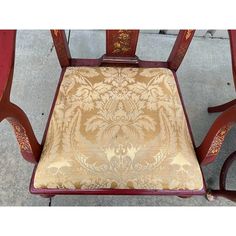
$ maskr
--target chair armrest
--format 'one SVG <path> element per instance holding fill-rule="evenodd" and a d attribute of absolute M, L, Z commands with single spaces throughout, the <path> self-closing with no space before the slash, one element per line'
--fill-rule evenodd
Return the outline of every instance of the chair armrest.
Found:
<path fill-rule="evenodd" d="M 15 47 L 16 31 L 12 30 L 0 30 L 0 122 L 5 119 L 10 123 L 14 130 L 20 149 L 22 156 L 28 161 L 33 163 L 37 163 L 40 157 L 41 151 L 41 146 L 38 142 L 35 136 L 30 123 L 26 115 L 19 107 L 14 104 L 10 102 L 10 94 L 13 76 L 14 67 Z"/>
<path fill-rule="evenodd" d="M 195 32 L 195 30 L 180 30 L 179 34 L 178 35 L 173 48 L 167 61 L 168 65 L 168 69 L 169 68 L 174 71 L 177 71 L 185 55 L 193 37 Z"/>
<path fill-rule="evenodd" d="M 205 165 L 210 163 L 214 161 L 216 158 L 220 150 L 226 136 L 229 131 L 233 126 L 236 122 L 236 105 L 234 105 L 219 115 L 219 116 L 215 121 L 209 130 L 203 141 L 200 146 L 196 148 L 196 152 L 199 159 L 200 164 Z"/>

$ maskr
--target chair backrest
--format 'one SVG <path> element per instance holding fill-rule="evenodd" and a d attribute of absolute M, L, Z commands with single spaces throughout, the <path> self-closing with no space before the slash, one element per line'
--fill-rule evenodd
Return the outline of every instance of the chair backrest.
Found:
<path fill-rule="evenodd" d="M 81 65 L 91 66 L 112 65 L 117 64 L 125 66 L 128 65 L 143 67 L 166 67 L 176 71 L 180 65 L 186 53 L 191 41 L 195 31 L 193 30 L 180 30 L 176 40 L 173 48 L 167 61 L 166 62 L 154 61 L 144 61 L 139 59 L 136 55 L 136 51 L 139 35 L 139 30 L 106 30 L 106 53 L 97 59 L 86 59 L 72 58 L 70 52 L 68 44 L 66 38 L 64 30 L 51 30 L 52 35 L 58 58 L 62 67 L 73 66 L 83 66 Z"/>

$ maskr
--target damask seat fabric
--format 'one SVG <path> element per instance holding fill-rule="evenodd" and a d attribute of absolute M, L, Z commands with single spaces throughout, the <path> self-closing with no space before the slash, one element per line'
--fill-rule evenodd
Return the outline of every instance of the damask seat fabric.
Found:
<path fill-rule="evenodd" d="M 127 189 L 183 190 L 201 190 L 203 186 L 203 179 L 190 136 L 185 116 L 173 74 L 168 68 L 150 68 L 84 67 L 68 67 L 64 75 L 52 115 L 41 158 L 36 170 L 34 181 L 34 188 L 81 189 L 102 189 L 106 188 Z"/>

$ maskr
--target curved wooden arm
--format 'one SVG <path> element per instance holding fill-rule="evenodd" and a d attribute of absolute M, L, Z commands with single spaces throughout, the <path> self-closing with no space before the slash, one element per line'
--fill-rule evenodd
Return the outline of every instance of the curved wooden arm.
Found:
<path fill-rule="evenodd" d="M 38 142 L 35 136 L 30 123 L 27 117 L 23 111 L 19 107 L 14 104 L 10 102 L 10 94 L 13 76 L 14 67 L 15 47 L 16 31 L 12 30 L 0 30 L 0 122 L 5 119 L 12 125 L 23 157 L 28 161 L 33 163 L 37 163 L 39 159 L 41 152 L 41 146 Z"/>
<path fill-rule="evenodd" d="M 199 159 L 200 164 L 205 165 L 210 163 L 214 161 L 219 152 L 221 147 L 228 132 L 231 128 L 236 122 L 236 105 L 234 105 L 222 113 L 215 121 L 209 130 L 203 141 L 199 147 L 196 150 L 197 155 Z"/>
<path fill-rule="evenodd" d="M 167 62 L 168 64 L 168 68 L 169 68 L 174 71 L 177 71 L 185 55 L 193 37 L 195 32 L 195 30 L 180 30 L 179 34 L 178 35 L 173 48 L 171 52 Z"/>
<path fill-rule="evenodd" d="M 21 153 L 24 159 L 32 163 L 37 163 L 39 160 L 41 153 L 42 148 L 41 147 L 36 138 L 31 125 L 25 113 L 19 107 L 14 104 L 9 102 L 10 103 L 1 103 L 0 106 L 0 122 L 4 119 L 6 119 L 11 125 L 14 131 L 16 138 L 18 142 Z"/>
<path fill-rule="evenodd" d="M 70 66 L 71 62 L 71 56 L 68 44 L 66 37 L 65 32 L 64 30 L 51 30 L 51 33 L 55 47 L 59 62 L 62 68 L 65 67 Z"/>

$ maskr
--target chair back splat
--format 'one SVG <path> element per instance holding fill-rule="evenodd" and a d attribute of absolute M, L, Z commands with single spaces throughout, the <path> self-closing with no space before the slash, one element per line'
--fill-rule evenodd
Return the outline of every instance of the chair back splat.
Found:
<path fill-rule="evenodd" d="M 138 41 L 139 31 L 140 30 L 106 30 L 106 53 L 103 58 L 103 62 L 107 62 L 111 61 L 120 63 L 124 62 L 123 63 L 127 62 L 127 59 L 131 61 L 135 64 L 139 63 L 138 62 L 138 59 L 136 55 L 136 50 Z"/>
<path fill-rule="evenodd" d="M 106 33 L 106 56 L 110 56 L 127 57 L 134 57 L 136 52 L 137 45 L 139 33 L 139 30 L 107 30 Z"/>

